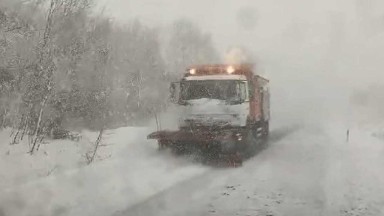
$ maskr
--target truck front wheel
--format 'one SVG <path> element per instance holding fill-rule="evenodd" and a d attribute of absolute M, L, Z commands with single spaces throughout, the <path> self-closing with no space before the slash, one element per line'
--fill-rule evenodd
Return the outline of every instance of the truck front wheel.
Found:
<path fill-rule="evenodd" d="M 162 140 L 158 140 L 158 150 L 161 151 L 162 151 L 168 148 L 169 144 L 169 142 Z"/>
<path fill-rule="evenodd" d="M 264 134 L 263 134 L 265 139 L 268 139 L 269 135 L 269 121 L 266 121 L 264 124 Z"/>

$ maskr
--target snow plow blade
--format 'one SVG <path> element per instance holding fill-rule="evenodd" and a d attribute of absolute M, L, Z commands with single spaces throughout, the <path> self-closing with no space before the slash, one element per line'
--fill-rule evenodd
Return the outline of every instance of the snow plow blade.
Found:
<path fill-rule="evenodd" d="M 234 134 L 232 130 L 216 131 L 194 131 L 180 130 L 178 131 L 160 131 L 154 132 L 148 135 L 146 139 L 154 139 L 158 140 L 175 142 L 178 141 L 186 141 L 203 142 L 220 141 L 229 140 L 233 140 L 233 134 Z"/>
<path fill-rule="evenodd" d="M 242 162 L 242 157 L 239 153 L 245 141 L 245 132 L 237 129 L 226 129 L 218 131 L 201 130 L 195 131 L 186 130 L 172 131 L 162 131 L 154 132 L 148 135 L 147 138 L 157 140 L 159 145 L 159 150 L 169 148 L 176 154 L 190 154 L 196 152 L 203 155 L 204 160 L 210 161 L 223 160 L 226 164 L 234 167 L 241 166 Z"/>

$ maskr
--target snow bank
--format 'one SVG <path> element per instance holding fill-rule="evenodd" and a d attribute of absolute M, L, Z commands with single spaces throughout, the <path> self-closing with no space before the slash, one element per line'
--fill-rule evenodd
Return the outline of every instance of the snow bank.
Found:
<path fill-rule="evenodd" d="M 84 139 L 80 142 L 74 142 L 66 140 L 50 141 L 41 145 L 40 150 L 33 155 L 28 155 L 29 148 L 26 137 L 20 144 L 11 145 L 10 130 L 5 130 L 0 133 L 0 171 L 0 188 L 5 188 L 11 185 L 18 185 L 38 178 L 45 177 L 51 174 L 57 173 L 69 168 L 77 167 L 84 163 L 84 158 L 82 157 L 90 146 L 90 140 Z"/>
<path fill-rule="evenodd" d="M 332 124 L 318 125 L 305 125 L 297 129 L 276 124 L 272 127 L 270 147 L 245 163 L 242 168 L 221 170 L 198 166 L 185 159 L 171 156 L 167 152 L 159 153 L 155 142 L 145 140 L 146 135 L 153 129 L 143 128 L 123 128 L 107 131 L 103 141 L 107 146 L 101 147 L 100 154 L 104 160 L 99 160 L 89 166 L 84 166 L 82 155 L 86 150 L 87 140 L 93 141 L 98 134 L 90 132 L 82 132 L 84 139 L 78 143 L 66 141 L 55 141 L 43 146 L 35 156 L 28 155 L 22 145 L 10 146 L 4 140 L 8 139 L 9 131 L 1 132 L 1 162 L 0 215 L 112 215 L 122 209 L 122 215 L 137 215 L 128 213 L 137 209 L 143 215 L 199 215 L 271 214 L 276 215 L 383 215 L 382 201 L 384 200 L 384 146 L 383 141 L 372 136 L 373 126 L 362 128 L 333 120 Z M 153 208 L 146 214 L 147 203 L 154 203 Z M 347 143 L 346 131 L 350 129 L 350 138 Z M 54 166 L 59 166 L 48 175 Z"/>
<path fill-rule="evenodd" d="M 0 213 L 8 215 L 110 215 L 117 210 L 136 203 L 153 195 L 177 182 L 203 172 L 207 170 L 184 160 L 170 157 L 165 153 L 160 155 L 154 142 L 144 140 L 146 136 L 150 131 L 146 128 L 121 128 L 116 130 L 107 131 L 102 143 L 107 145 L 99 149 L 102 159 L 89 166 L 85 166 L 83 155 L 91 146 L 88 142 L 94 141 L 97 134 L 90 132 L 82 132 L 84 139 L 78 143 L 67 141 L 54 141 L 41 147 L 40 151 L 32 156 L 26 154 L 25 146 L 20 145 L 10 147 L 6 139 L 2 139 L 1 148 L 2 153 L 1 162 Z M 1 133 L 2 138 L 7 138 L 9 130 Z"/>

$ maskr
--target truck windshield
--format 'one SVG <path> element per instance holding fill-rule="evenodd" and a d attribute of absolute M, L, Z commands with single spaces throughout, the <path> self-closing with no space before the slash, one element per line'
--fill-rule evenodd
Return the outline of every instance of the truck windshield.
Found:
<path fill-rule="evenodd" d="M 229 101 L 237 101 L 243 99 L 244 93 L 243 95 L 242 89 L 246 90 L 242 87 L 241 82 L 233 80 L 194 80 L 190 81 L 185 81 L 181 83 L 181 97 L 182 101 L 199 99 L 203 98 L 214 99 Z"/>

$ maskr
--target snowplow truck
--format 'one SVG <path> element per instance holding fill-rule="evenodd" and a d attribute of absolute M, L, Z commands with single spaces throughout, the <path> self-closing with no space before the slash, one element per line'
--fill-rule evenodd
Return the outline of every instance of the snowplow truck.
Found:
<path fill-rule="evenodd" d="M 156 139 L 160 149 L 170 148 L 173 151 L 179 153 L 190 153 L 197 150 L 197 151 L 220 157 L 224 156 L 230 158 L 235 163 L 242 163 L 243 158 L 260 145 L 264 145 L 269 133 L 270 107 L 270 101 L 269 80 L 253 73 L 253 65 L 245 64 L 234 65 L 220 64 L 218 65 L 199 65 L 189 67 L 182 79 L 178 82 L 171 83 L 170 88 L 170 98 L 177 108 L 181 110 L 181 114 L 178 118 L 178 129 L 174 131 L 165 130 L 154 132 L 148 135 L 147 139 Z"/>

